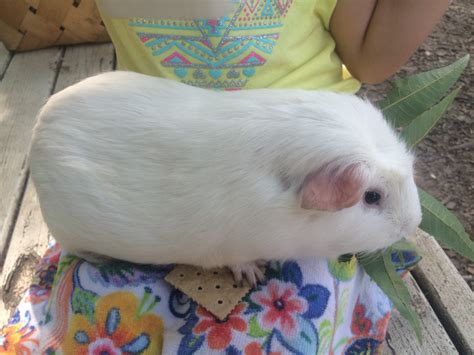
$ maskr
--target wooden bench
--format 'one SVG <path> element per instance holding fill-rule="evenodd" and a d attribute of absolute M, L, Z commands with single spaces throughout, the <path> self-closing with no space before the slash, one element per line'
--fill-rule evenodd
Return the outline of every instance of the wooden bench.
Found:
<path fill-rule="evenodd" d="M 63 48 L 54 48 L 12 55 L 0 45 L 0 227 L 1 277 L 0 327 L 5 323 L 28 286 L 34 266 L 45 252 L 50 236 L 41 216 L 34 188 L 29 179 L 25 161 L 37 112 L 50 95 L 82 79 L 100 72 L 114 70 L 115 63 L 113 47 L 109 44 L 76 46 Z M 384 354 L 474 354 L 474 295 L 449 259 L 434 239 L 420 231 L 414 240 L 425 257 L 407 279 L 414 306 L 421 319 L 424 342 L 421 346 L 407 322 L 395 312 L 391 321 L 386 339 Z"/>

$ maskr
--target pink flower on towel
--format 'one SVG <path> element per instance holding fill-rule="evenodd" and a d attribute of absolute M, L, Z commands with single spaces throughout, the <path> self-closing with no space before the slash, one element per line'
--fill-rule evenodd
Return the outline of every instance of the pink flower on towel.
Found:
<path fill-rule="evenodd" d="M 247 331 L 247 324 L 240 316 L 245 308 L 245 303 L 240 303 L 227 317 L 226 319 L 221 321 L 209 312 L 200 306 L 196 312 L 200 317 L 201 319 L 194 329 L 194 333 L 197 334 L 208 332 L 207 337 L 207 342 L 210 349 L 217 350 L 223 350 L 229 345 L 232 339 L 232 331 L 243 332 Z"/>
<path fill-rule="evenodd" d="M 288 336 L 294 336 L 297 332 L 297 315 L 305 313 L 308 309 L 308 305 L 306 299 L 298 296 L 298 291 L 295 285 L 291 283 L 287 283 L 276 280 L 271 280 L 262 290 L 254 293 L 251 296 L 252 301 L 262 306 L 265 310 L 259 315 L 261 324 L 266 328 L 271 328 L 276 327 L 284 334 Z"/>

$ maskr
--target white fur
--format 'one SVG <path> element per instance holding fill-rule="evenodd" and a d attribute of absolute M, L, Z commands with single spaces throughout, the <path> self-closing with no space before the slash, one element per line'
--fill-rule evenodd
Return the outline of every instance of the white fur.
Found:
<path fill-rule="evenodd" d="M 91 252 L 139 263 L 187 263 L 207 267 L 242 264 L 259 259 L 282 259 L 314 256 L 335 257 L 341 254 L 383 248 L 415 231 L 421 217 L 420 206 L 412 172 L 413 158 L 375 107 L 353 95 L 299 90 L 252 90 L 236 92 L 218 92 L 192 87 L 176 82 L 129 72 L 112 72 L 89 78 L 51 97 L 40 113 L 30 156 L 31 174 L 37 190 L 43 215 L 54 237 L 70 252 Z M 301 209 L 300 188 L 306 176 L 328 164 L 338 165 L 364 164 L 367 171 L 367 185 L 384 193 L 381 207 L 369 207 L 362 202 L 334 213 Z"/>

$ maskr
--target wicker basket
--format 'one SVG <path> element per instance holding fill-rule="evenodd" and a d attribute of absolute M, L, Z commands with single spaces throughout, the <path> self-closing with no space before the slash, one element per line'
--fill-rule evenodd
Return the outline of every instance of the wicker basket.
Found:
<path fill-rule="evenodd" d="M 42 48 L 55 45 L 59 45 L 110 41 L 105 27 L 102 22 L 94 0 L 0 0 L 0 41 L 11 51 L 23 51 Z"/>

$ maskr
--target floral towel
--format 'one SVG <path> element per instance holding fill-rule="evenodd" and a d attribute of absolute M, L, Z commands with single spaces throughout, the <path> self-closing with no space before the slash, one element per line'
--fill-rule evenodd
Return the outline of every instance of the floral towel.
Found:
<path fill-rule="evenodd" d="M 348 354 L 371 353 L 380 351 L 391 313 L 391 303 L 381 291 L 359 267 L 354 259 L 348 262 L 335 262 L 316 259 L 267 263 L 266 282 L 250 292 L 225 320 L 221 321 L 164 281 L 165 276 L 173 266 L 137 265 L 121 262 L 96 267 L 74 256 L 61 253 L 58 245 L 52 245 L 38 267 L 35 279 L 9 323 L 0 332 L 0 353 L 17 354 L 181 354 Z"/>

